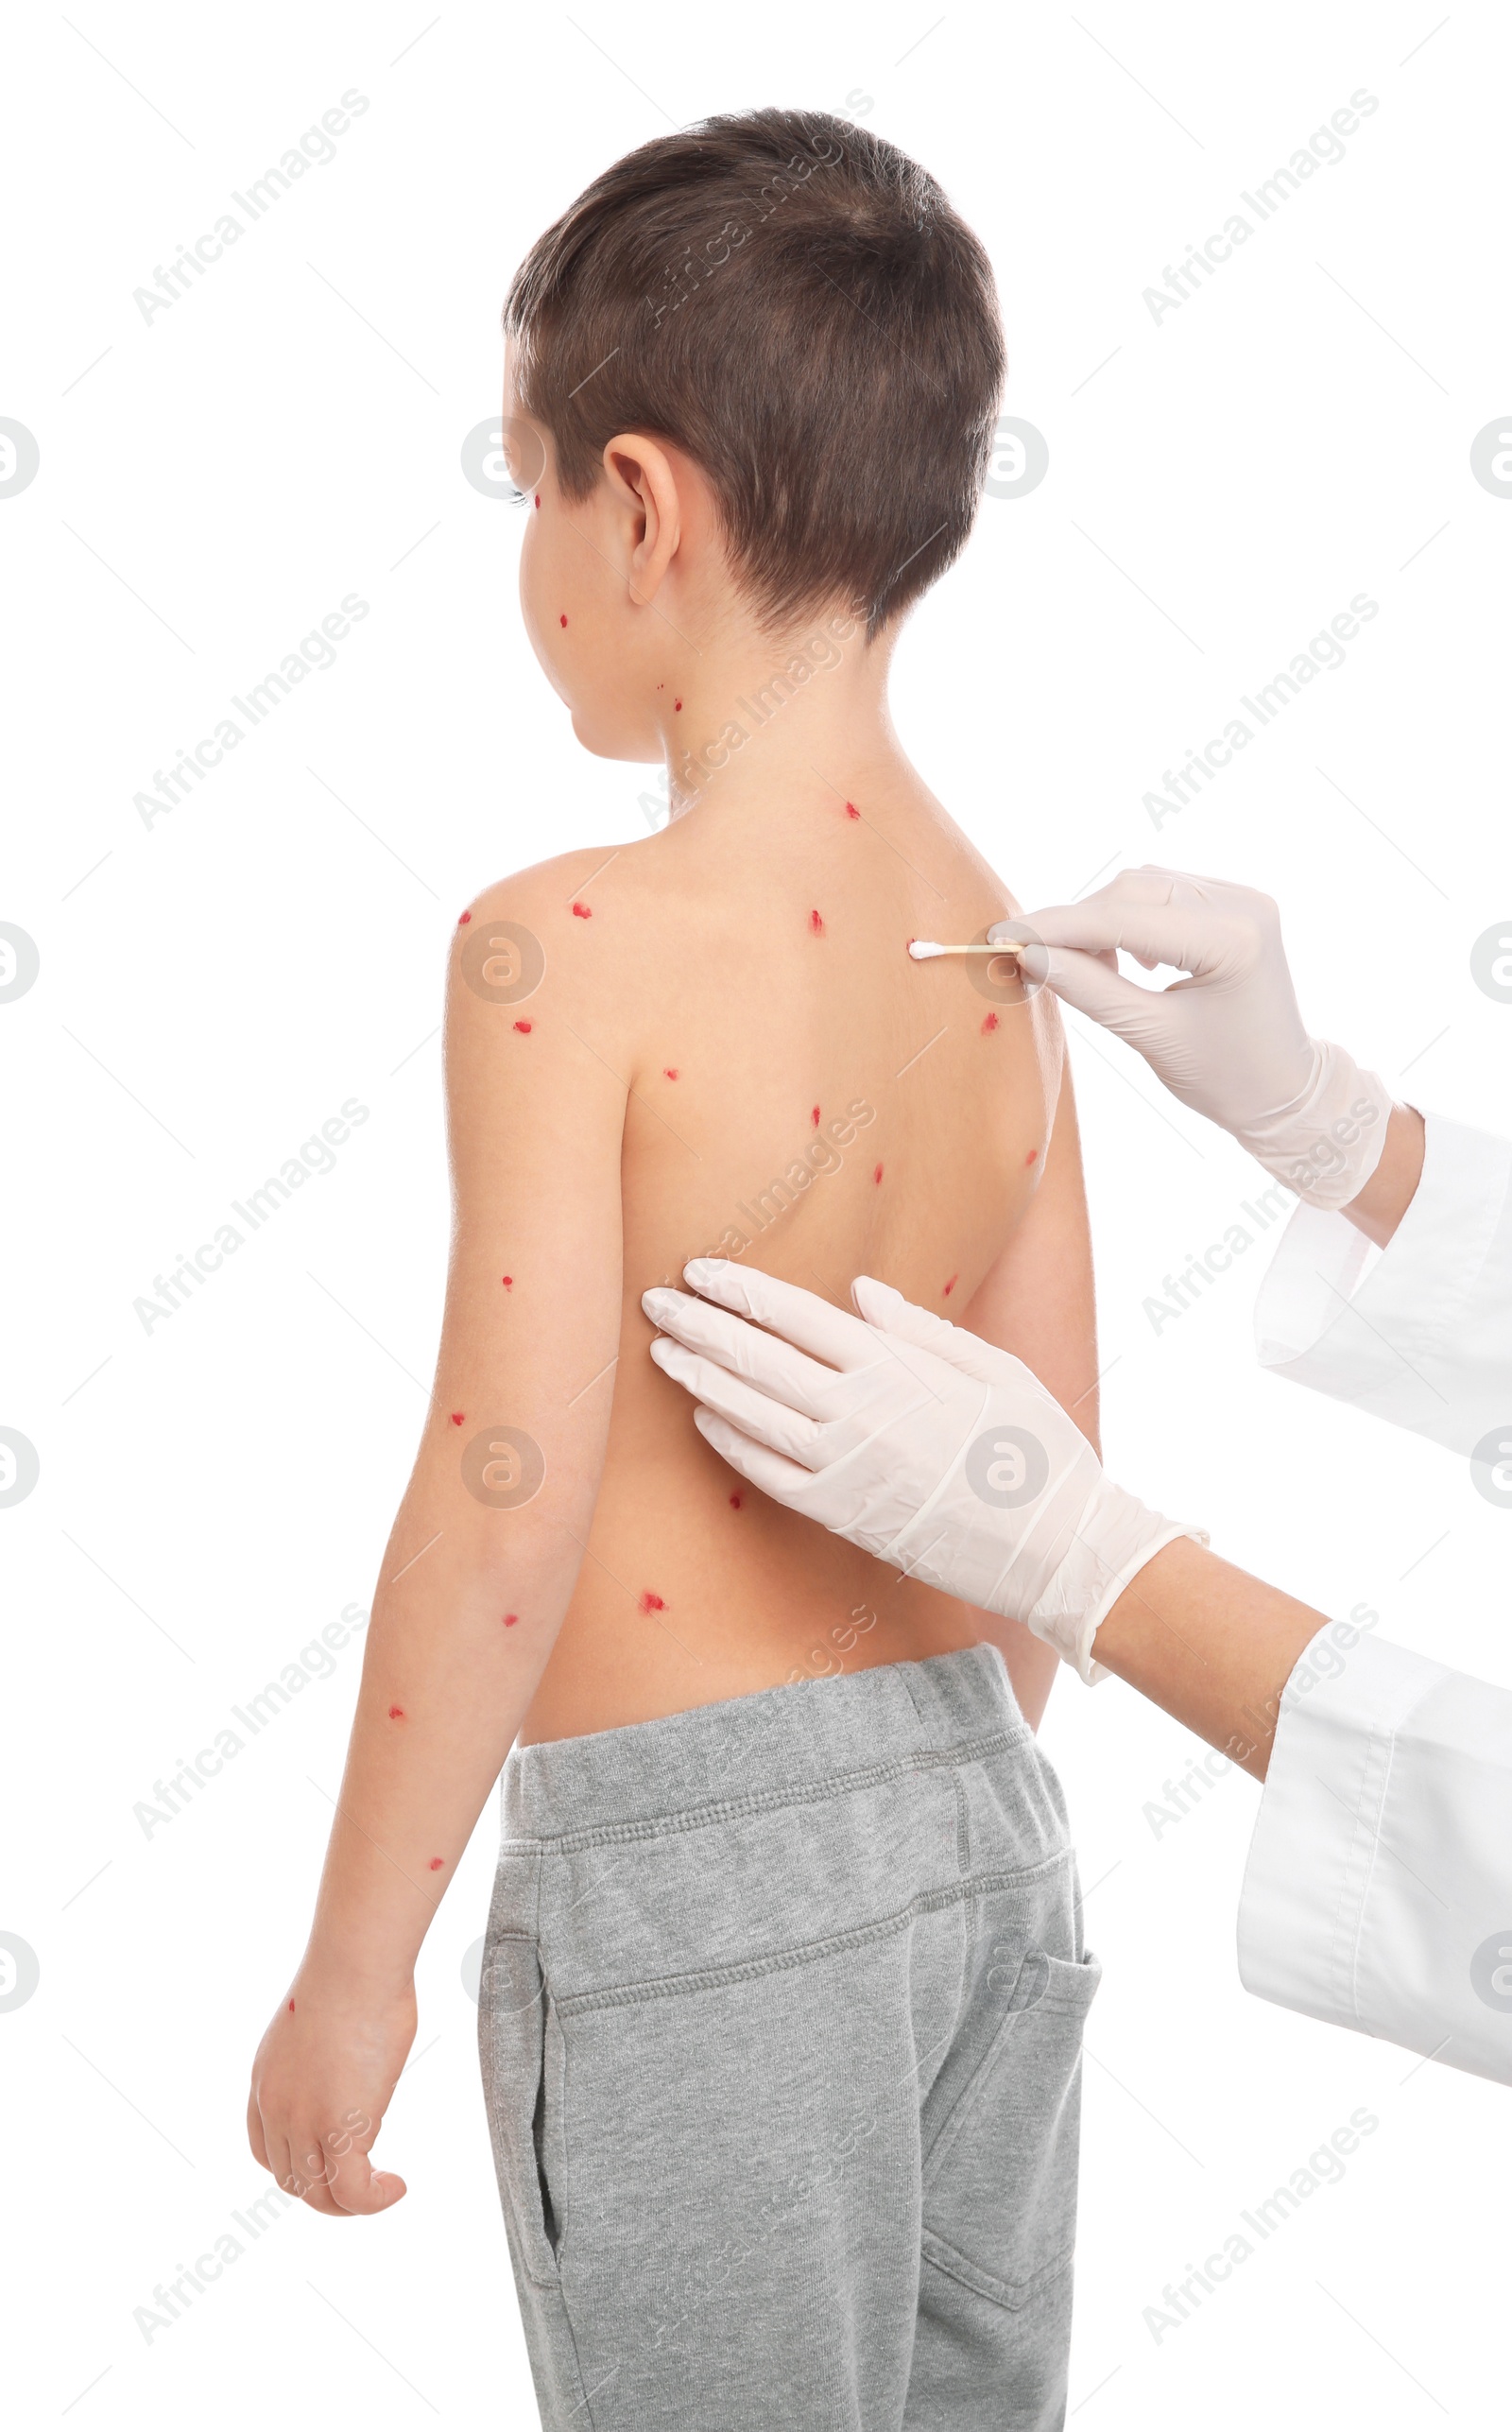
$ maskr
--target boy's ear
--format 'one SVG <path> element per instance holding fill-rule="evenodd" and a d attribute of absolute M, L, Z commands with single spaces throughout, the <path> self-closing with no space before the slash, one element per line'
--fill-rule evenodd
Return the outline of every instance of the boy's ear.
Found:
<path fill-rule="evenodd" d="M 681 509 L 677 479 L 670 458 L 657 442 L 644 434 L 620 434 L 608 442 L 603 453 L 604 470 L 616 504 L 626 513 L 630 545 L 628 578 L 632 596 L 638 604 L 647 604 L 655 597 L 681 539 Z"/>

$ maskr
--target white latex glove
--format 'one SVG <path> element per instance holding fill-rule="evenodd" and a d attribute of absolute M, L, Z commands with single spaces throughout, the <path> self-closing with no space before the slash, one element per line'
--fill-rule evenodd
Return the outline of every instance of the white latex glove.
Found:
<path fill-rule="evenodd" d="M 1027 978 L 1045 979 L 1057 994 L 1138 1049 L 1175 1096 L 1229 1131 L 1272 1175 L 1314 1207 L 1338 1209 L 1354 1199 L 1374 1172 L 1383 1149 L 1393 1099 L 1377 1075 L 1360 1070 L 1342 1047 L 1310 1038 L 1303 1025 L 1282 945 L 1278 906 L 1258 890 L 1147 866 L 1125 871 L 1078 904 L 1049 907 L 988 930 L 989 942 L 1029 932 L 1038 942 L 1021 961 Z M 1143 988 L 1117 973 L 1118 948 L 1151 969 L 1160 962 L 1188 974 L 1160 992 Z"/>
<path fill-rule="evenodd" d="M 644 1293 L 642 1307 L 666 1337 L 651 1343 L 651 1357 L 698 1398 L 694 1419 L 712 1446 L 758 1489 L 913 1577 L 980 1608 L 1021 1620 L 1091 1682 L 1107 1676 L 1091 1653 L 1096 1629 L 1126 1584 L 1165 1543 L 1200 1532 L 1162 1518 L 1111 1482 L 1074 1422 L 1022 1362 L 863 1276 L 851 1286 L 860 1319 L 804 1289 L 729 1261 L 696 1258 L 683 1271 L 702 1299 L 664 1286 Z"/>

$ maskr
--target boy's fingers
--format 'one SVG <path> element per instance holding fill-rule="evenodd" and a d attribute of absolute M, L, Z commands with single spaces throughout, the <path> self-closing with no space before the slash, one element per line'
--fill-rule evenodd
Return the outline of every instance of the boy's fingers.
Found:
<path fill-rule="evenodd" d="M 660 1286 L 643 1294 L 643 1308 L 653 1323 L 690 1350 L 707 1354 L 734 1375 L 750 1383 L 772 1398 L 813 1418 L 821 1418 L 833 1411 L 836 1388 L 842 1383 L 834 1371 L 728 1310 L 674 1289 Z"/>
<path fill-rule="evenodd" d="M 264 2134 L 264 2157 L 266 2166 L 279 2186 L 286 2189 L 291 2174 L 291 2164 L 287 2140 L 275 2130 L 272 2134 Z"/>
<path fill-rule="evenodd" d="M 322 2165 L 318 2152 L 313 2167 L 301 2163 L 301 2156 L 310 2149 L 308 2140 L 301 2137 L 291 2138 L 276 2129 L 266 2141 L 269 2170 L 279 2187 L 287 2195 L 306 2203 L 315 2211 L 333 2211 L 326 2189 L 319 2183 L 318 2175 Z"/>
<path fill-rule="evenodd" d="M 281 2182 L 286 2192 L 294 2195 L 315 2212 L 335 2216 L 338 2209 L 333 2196 L 331 2182 L 336 2166 L 325 2154 L 318 2138 L 306 2136 L 295 2139 L 291 2147 L 290 2170 Z"/>
<path fill-rule="evenodd" d="M 265 2168 L 270 2168 L 266 2141 L 255 2094 L 249 2096 L 247 2125 L 249 2146 L 254 2158 Z"/>
<path fill-rule="evenodd" d="M 330 2216 L 337 2216 L 338 2209 L 333 2200 L 328 2188 L 312 2181 L 306 2173 L 299 2173 L 290 2191 L 311 2211 Z"/>
<path fill-rule="evenodd" d="M 329 2166 L 319 2147 L 319 2140 L 303 2133 L 294 2133 L 275 2125 L 266 2127 L 259 2120 L 260 2157 L 283 2192 L 309 2204 L 312 2210 L 333 2212 L 335 2208 L 328 2196 Z"/>
<path fill-rule="evenodd" d="M 266 2131 L 254 2096 L 249 2107 L 249 2132 L 255 2157 L 267 2168 L 281 2189 L 317 2212 L 332 2216 L 368 2215 L 387 2209 L 407 2192 L 406 2182 L 395 2173 L 373 2170 L 369 2154 L 352 2144 L 340 2158 L 327 2152 L 320 2138 Z"/>
<path fill-rule="evenodd" d="M 875 1364 L 876 1347 L 861 1321 L 813 1292 L 733 1261 L 703 1258 L 689 1261 L 682 1272 L 698 1293 L 776 1333 L 793 1345 L 837 1369 L 848 1371 Z"/>
<path fill-rule="evenodd" d="M 754 1440 L 718 1413 L 701 1404 L 694 1409 L 695 1423 L 709 1443 L 738 1473 L 759 1490 L 784 1505 L 802 1509 L 803 1496 L 813 1487 L 813 1474 L 796 1462 Z"/>
<path fill-rule="evenodd" d="M 352 2217 L 379 2213 L 401 2199 L 407 2191 L 405 2182 L 396 2174 L 372 2168 L 369 2155 L 353 2149 L 339 2165 L 329 2188 L 335 2211 Z"/>
<path fill-rule="evenodd" d="M 696 1399 L 721 1414 L 755 1440 L 809 1467 L 816 1465 L 816 1450 L 822 1431 L 811 1419 L 757 1391 L 713 1361 L 686 1350 L 681 1345 L 659 1337 L 651 1345 L 651 1356 L 662 1369 L 693 1393 Z"/>

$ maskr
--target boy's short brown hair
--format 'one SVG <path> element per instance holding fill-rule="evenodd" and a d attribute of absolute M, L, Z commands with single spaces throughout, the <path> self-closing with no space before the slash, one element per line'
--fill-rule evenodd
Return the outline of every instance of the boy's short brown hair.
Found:
<path fill-rule="evenodd" d="M 516 344 L 519 402 L 554 435 L 559 481 L 569 498 L 586 498 L 599 478 L 603 447 L 618 431 L 643 429 L 676 443 L 701 467 L 718 496 L 732 564 L 766 625 L 776 626 L 837 596 L 867 620 L 868 638 L 922 593 L 956 556 L 970 532 L 989 457 L 1006 363 L 994 283 L 987 253 L 929 173 L 880 137 L 828 113 L 773 109 L 713 117 L 638 147 L 605 171 L 532 247 L 509 286 L 503 325 Z"/>

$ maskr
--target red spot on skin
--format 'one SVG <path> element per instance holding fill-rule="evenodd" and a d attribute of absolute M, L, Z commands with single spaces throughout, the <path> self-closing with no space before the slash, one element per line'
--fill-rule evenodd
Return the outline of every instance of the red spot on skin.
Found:
<path fill-rule="evenodd" d="M 532 1024 L 527 1020 L 519 1020 L 512 1026 L 517 1032 L 528 1035 L 532 1029 Z"/>
<path fill-rule="evenodd" d="M 881 1184 L 884 1174 L 884 1165 L 880 1162 L 874 1169 L 873 1178 L 874 1184 Z"/>
<path fill-rule="evenodd" d="M 845 809 L 847 816 L 853 819 L 859 820 L 861 814 L 855 805 L 848 800 L 845 804 Z"/>
<path fill-rule="evenodd" d="M 958 1274 L 953 1274 L 951 1279 L 943 1285 L 943 1297 L 949 1297 L 958 1280 Z"/>
<path fill-rule="evenodd" d="M 665 1610 L 663 1597 L 647 1589 L 642 1593 L 639 1601 L 639 1610 L 645 1614 Z"/>
<path fill-rule="evenodd" d="M 987 1035 L 996 1031 L 999 1026 L 999 1019 L 995 1012 L 988 1012 L 981 1024 L 981 1034 Z"/>
<path fill-rule="evenodd" d="M 656 689 L 661 690 L 665 688 L 664 682 L 659 682 L 656 687 Z"/>
<path fill-rule="evenodd" d="M 811 1123 L 816 1129 L 820 1120 L 821 1108 L 816 1104 L 811 1111 Z"/>
<path fill-rule="evenodd" d="M 541 498 L 539 493 L 535 495 L 534 504 L 537 510 L 541 506 Z"/>
<path fill-rule="evenodd" d="M 1040 1150 L 1036 1147 L 1029 1151 L 1025 1159 L 1025 1165 L 1032 1165 L 1037 1162 Z"/>
<path fill-rule="evenodd" d="M 472 916 L 470 911 L 465 910 L 459 917 L 458 926 L 467 924 L 471 922 Z"/>
<path fill-rule="evenodd" d="M 512 1613 L 507 1613 L 503 1618 L 503 1626 L 507 1627 L 515 1626 L 518 1622 L 519 1618 L 518 1614 Z"/>
<path fill-rule="evenodd" d="M 679 1078 L 679 1068 L 665 1067 L 662 1076 L 675 1082 Z"/>
<path fill-rule="evenodd" d="M 390 1719 L 400 1719 L 404 1718 L 404 1710 L 396 1705 L 391 1705 L 387 1713 Z"/>
<path fill-rule="evenodd" d="M 683 705 L 680 698 L 675 698 L 674 706 L 675 712 L 680 712 Z"/>
<path fill-rule="evenodd" d="M 809 924 L 811 932 L 816 936 L 822 936 L 824 932 L 824 923 L 818 909 L 813 909 L 809 917 Z"/>
<path fill-rule="evenodd" d="M 583 904 L 575 900 L 571 908 L 575 917 L 585 920 L 592 918 L 592 908 Z"/>
<path fill-rule="evenodd" d="M 506 1274 L 501 1279 L 503 1286 L 507 1289 L 512 1288 L 512 1284 L 513 1280 L 512 1276 Z"/>
<path fill-rule="evenodd" d="M 561 613 L 559 617 L 559 622 L 562 629 L 566 629 L 568 622 L 568 618 L 566 613 Z"/>
<path fill-rule="evenodd" d="M 729 1500 L 730 1507 L 738 1511 L 742 1507 L 742 1495 L 738 1492 L 734 1492 L 730 1495 Z"/>
<path fill-rule="evenodd" d="M 438 1871 L 444 1864 L 444 1859 L 438 1856 L 433 1858 L 429 1863 L 430 1871 Z"/>
<path fill-rule="evenodd" d="M 459 1426 L 463 1423 L 465 1413 L 455 1412 L 450 1414 L 452 1424 Z"/>
<path fill-rule="evenodd" d="M 288 2003 L 288 2009 L 291 2014 L 295 2011 L 295 2000 L 291 1997 Z"/>

